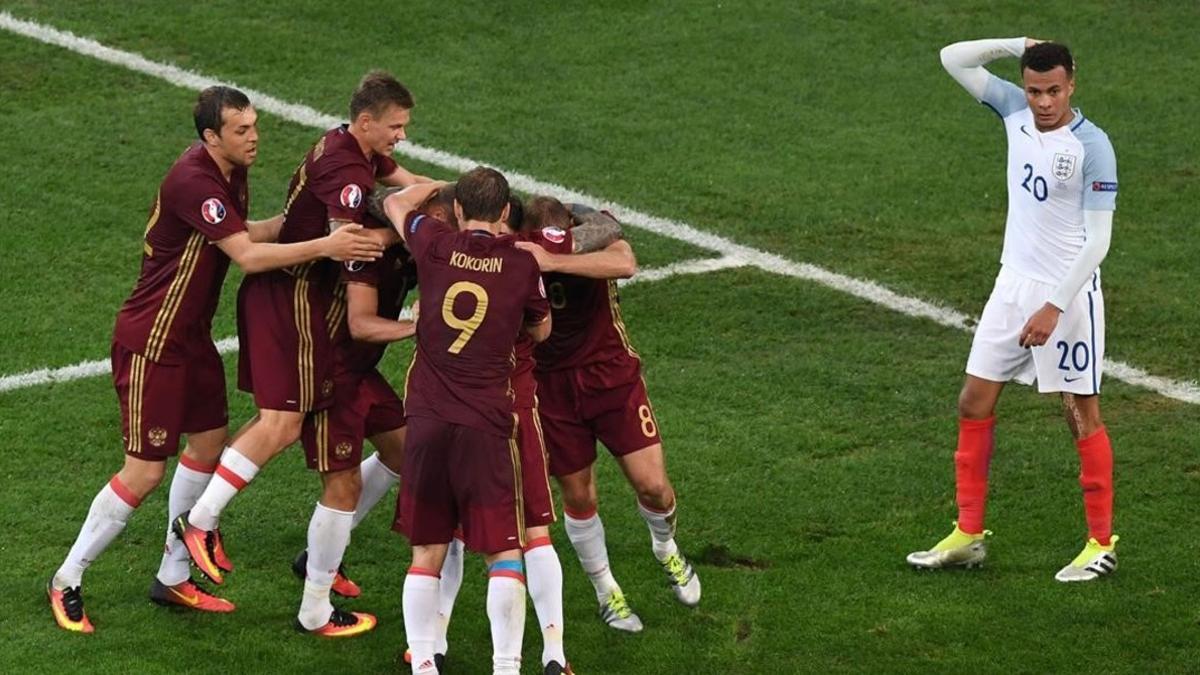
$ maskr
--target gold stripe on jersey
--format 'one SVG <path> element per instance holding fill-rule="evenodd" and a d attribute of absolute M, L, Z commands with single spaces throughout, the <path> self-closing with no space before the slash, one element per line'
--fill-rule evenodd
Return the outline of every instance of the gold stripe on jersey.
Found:
<path fill-rule="evenodd" d="M 516 438 L 517 429 L 519 425 L 518 418 L 514 412 L 513 416 L 513 429 L 508 441 L 514 477 L 516 520 L 518 532 L 518 543 L 523 549 L 526 543 L 525 530 L 524 492 L 521 471 L 520 453 Z"/>
<path fill-rule="evenodd" d="M 327 331 L 329 336 L 333 336 L 346 314 L 347 309 L 346 290 L 345 284 L 339 284 L 334 294 L 333 300 L 326 315 Z"/>
<path fill-rule="evenodd" d="M 152 361 L 157 361 L 162 355 L 170 329 L 196 268 L 204 243 L 204 237 L 199 231 L 193 231 L 186 244 L 174 276 L 152 326 L 145 349 L 145 357 Z"/>
<path fill-rule="evenodd" d="M 608 285 L 610 312 L 611 310 L 613 324 L 618 333 L 624 347 L 630 355 L 635 358 L 639 358 L 638 353 L 634 350 L 628 337 L 627 331 L 620 311 L 618 295 L 618 286 L 616 280 L 609 280 Z"/>
<path fill-rule="evenodd" d="M 297 278 L 294 282 L 294 304 L 293 309 L 298 338 L 298 353 L 297 364 L 299 392 L 298 406 L 300 411 L 308 411 L 312 406 L 314 392 L 313 371 L 313 342 L 311 330 L 311 311 L 308 296 L 309 282 L 304 278 Z"/>
<path fill-rule="evenodd" d="M 146 225 L 144 232 L 143 251 L 148 256 L 153 256 L 153 248 L 149 243 L 147 239 L 149 233 L 159 219 L 161 212 L 161 190 L 156 196 L 154 207 Z"/>
<path fill-rule="evenodd" d="M 404 399 L 408 400 L 411 395 L 410 389 L 411 381 L 411 373 L 416 363 L 419 352 L 419 345 L 414 347 L 413 354 L 405 374 L 405 392 Z"/>
<path fill-rule="evenodd" d="M 284 212 L 285 220 L 291 206 L 302 190 L 305 186 L 307 181 L 306 166 L 306 161 L 302 161 L 296 171 L 298 178 L 296 186 L 289 195 L 285 203 Z"/>
<path fill-rule="evenodd" d="M 536 395 L 534 401 L 534 406 L 531 411 L 532 419 L 536 430 L 538 445 L 543 461 L 544 472 L 543 472 L 546 483 L 547 495 L 553 495 L 549 479 L 549 460 L 539 413 Z M 557 516 L 552 504 L 551 516 L 557 523 Z"/>

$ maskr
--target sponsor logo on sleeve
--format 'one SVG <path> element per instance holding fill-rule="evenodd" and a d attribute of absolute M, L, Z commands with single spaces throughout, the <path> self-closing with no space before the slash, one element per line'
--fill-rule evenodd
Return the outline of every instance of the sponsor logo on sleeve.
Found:
<path fill-rule="evenodd" d="M 220 223 L 226 218 L 226 209 L 222 202 L 216 198 L 209 198 L 201 204 L 201 214 L 204 220 L 210 224 L 215 225 Z"/>
<path fill-rule="evenodd" d="M 348 184 L 341 189 L 339 201 L 342 206 L 351 209 L 356 209 L 361 205 L 363 197 L 363 190 L 356 184 Z"/>
<path fill-rule="evenodd" d="M 543 229 L 542 232 L 543 237 L 549 241 L 557 244 L 561 243 L 565 240 L 566 232 L 560 228 L 551 226 Z"/>
<path fill-rule="evenodd" d="M 1118 192 L 1118 182 L 1093 181 L 1092 186 L 1092 192 Z"/>

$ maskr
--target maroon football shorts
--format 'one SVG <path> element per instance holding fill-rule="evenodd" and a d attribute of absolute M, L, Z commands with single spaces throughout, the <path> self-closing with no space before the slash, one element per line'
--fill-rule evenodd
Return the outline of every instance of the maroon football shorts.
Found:
<path fill-rule="evenodd" d="M 335 390 L 334 403 L 328 408 L 305 415 L 301 438 L 309 468 L 321 472 L 334 472 L 354 468 L 361 463 L 364 439 L 405 426 L 405 415 L 402 401 L 393 388 L 376 369 L 367 374 L 344 372 L 335 377 Z"/>
<path fill-rule="evenodd" d="M 539 409 L 549 460 L 550 474 L 556 476 L 567 475 L 589 467 L 597 458 L 596 443 L 599 439 L 615 457 L 624 456 L 661 442 L 658 426 L 637 359 L 629 357 L 567 369 L 537 372 Z"/>
<path fill-rule="evenodd" d="M 146 460 L 161 461 L 177 454 L 181 435 L 227 427 L 228 419 L 224 366 L 212 340 L 205 340 L 188 349 L 186 361 L 177 365 L 166 365 L 153 362 L 113 341 L 111 353 L 112 374 L 122 413 L 122 432 L 125 450 L 128 455 Z"/>
<path fill-rule="evenodd" d="M 306 412 L 323 409 L 332 404 L 334 389 L 333 355 L 329 337 L 328 318 L 332 298 L 309 280 L 280 271 L 248 275 L 243 281 L 238 293 L 239 389 L 252 393 L 258 409 Z"/>
<path fill-rule="evenodd" d="M 525 527 L 533 527 L 549 525 L 555 522 L 556 518 L 551 490 L 549 482 L 548 462 L 538 409 L 534 408 L 518 408 L 514 410 L 518 420 L 517 441 L 520 453 L 525 521 Z"/>
<path fill-rule="evenodd" d="M 524 513 L 522 507 L 519 449 L 514 439 L 423 416 L 409 416 L 400 490 L 393 529 L 405 534 L 413 546 L 450 543 L 460 522 L 465 546 L 475 552 L 490 554 L 522 548 L 524 544 Z"/>

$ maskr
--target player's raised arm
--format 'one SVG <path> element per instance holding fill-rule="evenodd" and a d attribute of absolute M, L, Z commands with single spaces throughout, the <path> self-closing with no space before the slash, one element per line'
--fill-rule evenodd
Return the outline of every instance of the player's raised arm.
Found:
<path fill-rule="evenodd" d="M 389 194 L 382 200 L 382 207 L 385 216 L 399 234 L 401 238 L 405 240 L 404 222 L 409 213 L 415 211 L 439 189 L 446 184 L 441 182 L 428 182 L 424 183 L 418 183 L 403 190 Z"/>
<path fill-rule="evenodd" d="M 947 73 L 978 101 L 994 109 L 1002 118 L 1026 106 L 1023 92 L 1019 87 L 990 73 L 983 66 L 995 60 L 1006 57 L 1020 57 L 1028 45 L 1037 44 L 1037 40 L 1021 37 L 1001 39 L 987 39 L 959 42 L 944 47 L 940 52 L 941 62 Z"/>
<path fill-rule="evenodd" d="M 248 275 L 278 269 L 322 258 L 331 258 L 337 260 L 375 260 L 382 256 L 383 247 L 379 243 L 364 234 L 362 225 L 351 225 L 338 229 L 327 236 L 311 240 L 286 244 L 253 242 L 248 232 L 239 233 L 220 240 L 215 244 Z"/>
<path fill-rule="evenodd" d="M 378 289 L 370 284 L 351 281 L 346 284 L 347 314 L 347 321 L 352 338 L 359 341 L 375 343 L 391 343 L 411 337 L 415 334 L 415 321 L 389 319 L 378 315 Z"/>
<path fill-rule="evenodd" d="M 516 246 L 533 254 L 543 273 L 554 272 L 599 279 L 631 278 L 637 271 L 637 262 L 632 248 L 625 240 L 616 240 L 602 250 L 590 253 L 572 254 L 557 254 L 548 252 L 537 244 L 530 242 L 516 242 Z"/>

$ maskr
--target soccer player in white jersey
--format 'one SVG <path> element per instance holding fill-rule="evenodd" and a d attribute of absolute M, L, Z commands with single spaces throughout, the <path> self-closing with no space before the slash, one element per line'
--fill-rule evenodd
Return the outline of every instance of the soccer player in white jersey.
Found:
<path fill-rule="evenodd" d="M 1075 438 L 1081 464 L 1080 478 L 1089 537 L 1081 553 L 1055 575 L 1058 581 L 1090 581 L 1116 570 L 1115 537 L 1111 531 L 1113 490 L 1111 445 L 1100 414 L 1099 397 L 1105 342 L 1104 306 L 1098 267 L 1109 248 L 1117 188 L 1115 156 L 1107 135 L 1069 103 L 1075 88 L 1073 59 L 1065 45 L 1022 38 L 963 41 L 942 49 L 941 60 L 948 73 L 974 97 L 1000 115 L 1008 137 L 1008 211 L 1000 271 L 974 336 L 959 402 L 959 433 L 955 456 L 958 520 L 952 533 L 929 550 L 911 553 L 906 560 L 920 569 L 978 565 L 986 557 L 983 522 L 997 401 L 1007 381 L 1038 385 L 1039 393 L 1061 393 L 1067 424 Z M 983 65 L 1005 56 L 1020 57 L 1023 88 L 989 73 Z"/>

